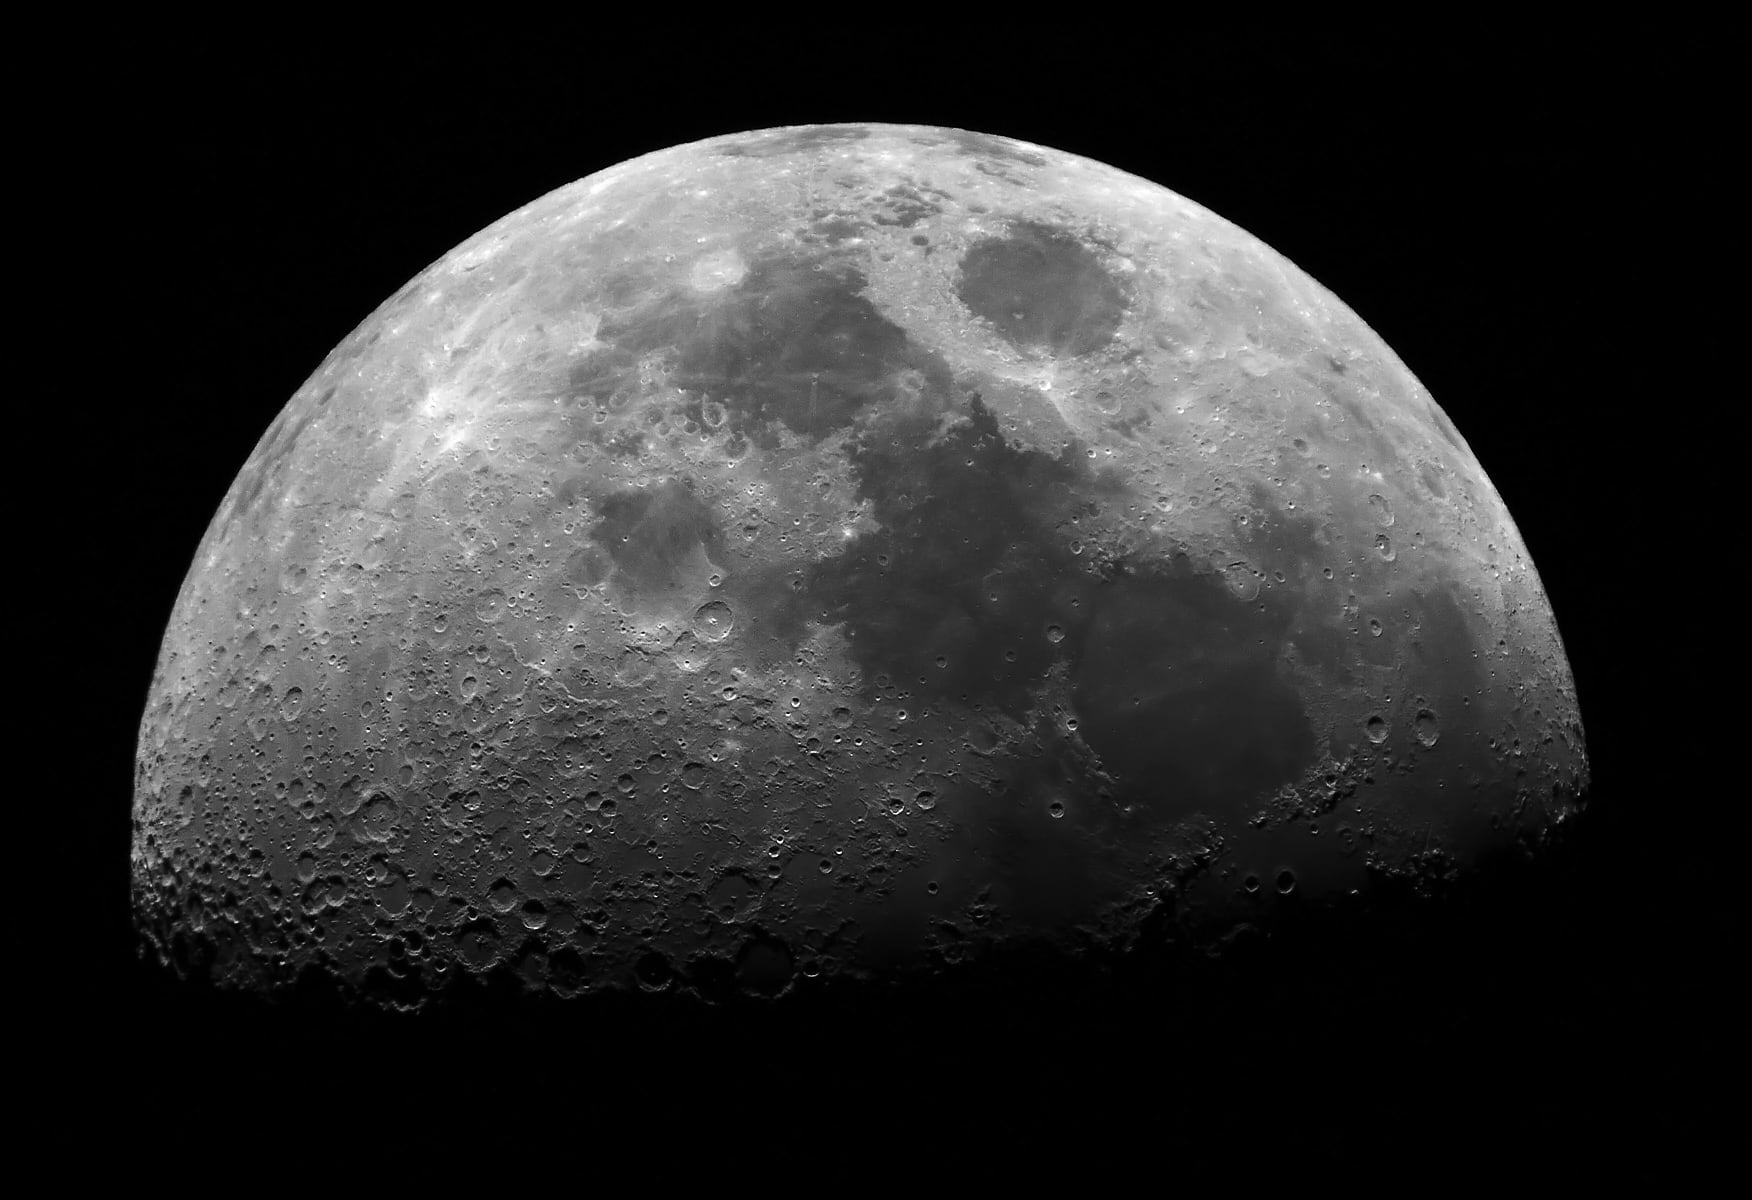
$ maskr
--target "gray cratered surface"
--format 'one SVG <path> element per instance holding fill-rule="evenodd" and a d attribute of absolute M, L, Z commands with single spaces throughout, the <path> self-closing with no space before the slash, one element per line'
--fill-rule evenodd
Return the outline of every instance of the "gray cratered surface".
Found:
<path fill-rule="evenodd" d="M 1346 896 L 1380 876 L 1462 871 L 1497 849 L 1535 844 L 1580 804 L 1588 771 L 1571 675 L 1546 597 L 1513 521 L 1465 441 L 1399 359 L 1340 301 L 1255 237 L 1158 185 L 1060 151 L 961 130 L 874 125 L 791 128 L 717 138 L 628 161 L 544 197 L 462 243 L 364 321 L 284 407 L 243 468 L 202 542 L 171 617 L 139 736 L 133 856 L 136 915 L 149 946 L 239 987 L 275 987 L 311 969 L 404 1004 L 457 975 L 502 968 L 559 994 L 730 977 L 755 994 L 967 957 L 1000 942 L 1124 946 L 1156 911 L 1214 937 L 1288 904 Z"/>

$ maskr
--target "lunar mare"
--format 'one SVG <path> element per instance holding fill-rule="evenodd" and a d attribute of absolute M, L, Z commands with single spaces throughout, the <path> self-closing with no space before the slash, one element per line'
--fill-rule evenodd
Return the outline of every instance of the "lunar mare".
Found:
<path fill-rule="evenodd" d="M 943 966 L 1006 943 L 1124 949 L 1156 918 L 1210 939 L 1284 909 L 1363 895 L 1382 877 L 1448 875 L 1545 838 L 1583 802 L 1588 768 L 1574 686 L 1550 606 L 1513 520 L 1465 441 L 1401 360 L 1339 300 L 1255 237 L 1157 184 L 1045 147 L 953 129 L 874 125 L 787 128 L 721 137 L 636 158 L 544 196 L 459 245 L 371 315 L 326 359 L 265 432 L 209 526 L 170 618 L 139 734 L 132 857 L 135 912 L 145 946 L 181 971 L 266 990 L 313 972 L 392 1004 L 415 1004 L 450 979 L 495 971 L 567 997 L 616 986 L 784 994 L 820 979 Z"/>

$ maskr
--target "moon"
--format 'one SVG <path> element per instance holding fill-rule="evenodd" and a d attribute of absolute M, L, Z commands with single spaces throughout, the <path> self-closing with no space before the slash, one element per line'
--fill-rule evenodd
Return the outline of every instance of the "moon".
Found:
<path fill-rule="evenodd" d="M 407 1008 L 483 976 L 566 998 L 614 989 L 780 997 L 839 981 L 931 974 L 1019 945 L 1077 957 L 1174 931 L 1210 945 L 1293 912 L 1367 904 L 1385 881 L 1443 880 L 1539 846 L 1585 802 L 1589 768 L 1573 679 L 1547 596 L 1509 512 L 1462 436 L 1402 361 L 1342 302 L 1258 238 L 1160 185 L 1063 151 L 966 130 L 830 124 L 722 136 L 626 161 L 540 198 L 463 242 L 377 309 L 316 369 L 263 434 L 210 524 L 175 602 L 140 726 L 133 807 L 132 898 L 142 945 L 176 972 L 259 993 L 318 974 L 363 1000 Z"/>

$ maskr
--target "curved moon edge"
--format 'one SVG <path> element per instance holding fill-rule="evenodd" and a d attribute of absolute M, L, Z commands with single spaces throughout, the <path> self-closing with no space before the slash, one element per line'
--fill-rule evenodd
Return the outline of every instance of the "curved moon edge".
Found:
<path fill-rule="evenodd" d="M 1165 919 L 1208 948 L 1294 907 L 1363 903 L 1388 881 L 1454 878 L 1495 853 L 1540 847 L 1584 801 L 1589 770 L 1573 682 L 1548 602 L 1515 525 L 1468 446 L 1401 361 L 1342 303 L 1257 239 L 1161 187 L 1059 151 L 957 130 L 835 125 L 732 135 L 645 156 L 564 187 L 471 237 L 365 320 L 294 396 L 252 453 L 206 534 L 170 620 L 139 737 L 133 858 L 137 922 L 151 954 L 239 987 L 279 988 L 313 967 L 402 1006 L 460 976 L 506 972 L 557 996 L 730 978 L 757 995 L 974 961 L 1010 945 L 1121 952 Z"/>

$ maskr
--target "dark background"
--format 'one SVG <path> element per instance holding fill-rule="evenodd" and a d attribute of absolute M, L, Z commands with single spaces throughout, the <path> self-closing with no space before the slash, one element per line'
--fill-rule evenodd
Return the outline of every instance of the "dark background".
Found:
<path fill-rule="evenodd" d="M 75 984 L 55 992 L 46 1134 L 67 1148 L 134 1140 L 204 1164 L 298 1147 L 340 1156 L 523 1151 L 554 1162 L 583 1147 L 661 1183 L 677 1150 L 740 1139 L 747 1153 L 721 1161 L 752 1186 L 785 1182 L 799 1150 L 881 1161 L 969 1154 L 987 1169 L 1155 1161 L 1167 1182 L 1192 1169 L 1246 1186 L 1274 1170 L 1418 1168 L 1417 1187 L 1463 1175 L 1510 1182 L 1529 1166 L 1570 1178 L 1672 1180 L 1710 1163 L 1730 1131 L 1713 1095 L 1744 1098 L 1744 1055 L 1724 981 L 1741 933 L 1739 885 L 1719 863 L 1731 790 L 1706 785 L 1700 742 L 1716 719 L 1698 691 L 1714 648 L 1689 605 L 1732 567 L 1695 560 L 1710 504 L 1677 458 L 1710 460 L 1728 429 L 1736 332 L 1712 296 L 1725 103 L 1703 38 L 1652 30 L 1544 35 L 1493 29 L 1387 37 L 1352 31 L 1181 30 L 1169 39 L 1119 27 L 816 29 L 688 24 L 677 11 L 638 31 L 576 31 L 520 44 L 464 35 L 343 56 L 323 47 L 154 29 L 102 85 L 89 202 L 129 230 L 98 253 L 124 262 L 150 364 L 149 395 L 118 379 L 100 400 L 99 440 L 124 528 L 121 559 L 103 562 L 110 657 L 79 836 L 93 863 Z M 761 1009 L 696 1019 L 637 1009 L 509 1017 L 490 1006 L 443 1018 L 383 1022 L 310 1004 L 261 1009 L 172 984 L 136 961 L 127 913 L 128 804 L 134 732 L 170 607 L 208 521 L 262 430 L 331 348 L 387 296 L 469 234 L 547 191 L 634 155 L 729 131 L 818 121 L 917 121 L 1005 134 L 1102 160 L 1182 192 L 1268 242 L 1349 303 L 1411 365 L 1470 443 L 1516 517 L 1554 604 L 1576 675 L 1596 783 L 1590 810 L 1537 871 L 1504 871 L 1458 899 L 1368 928 L 1317 931 L 1189 984 L 1150 973 L 1089 986 L 1016 970 L 925 1001 L 775 1017 Z"/>

